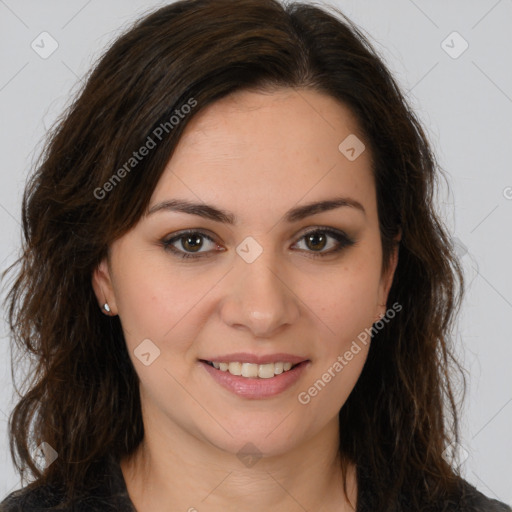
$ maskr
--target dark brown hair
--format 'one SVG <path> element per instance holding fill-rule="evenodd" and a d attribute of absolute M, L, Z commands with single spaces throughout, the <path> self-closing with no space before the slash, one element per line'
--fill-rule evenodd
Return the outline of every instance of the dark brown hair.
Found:
<path fill-rule="evenodd" d="M 388 303 L 399 303 L 404 310 L 375 335 L 362 374 L 339 415 L 341 457 L 365 467 L 376 485 L 376 510 L 385 510 L 401 493 L 408 496 L 411 511 L 428 499 L 444 498 L 456 491 L 460 476 L 443 457 L 443 451 L 452 440 L 458 440 L 457 406 L 451 376 L 452 367 L 461 370 L 453 357 L 449 333 L 463 293 L 463 277 L 448 236 L 433 206 L 437 177 L 442 175 L 421 125 L 385 65 L 365 36 L 340 12 L 299 3 L 281 4 L 273 0 L 189 0 L 172 3 L 143 18 L 112 44 L 94 68 L 81 91 L 52 133 L 24 193 L 23 206 L 23 254 L 9 270 L 18 269 L 8 295 L 10 325 L 22 362 L 30 355 L 33 363 L 9 422 L 11 456 L 22 477 L 26 466 L 37 479 L 32 485 L 63 483 L 69 497 L 94 476 L 97 465 L 109 453 L 121 458 L 133 452 L 144 436 L 136 371 L 131 364 L 118 317 L 107 317 L 100 311 L 91 283 L 92 271 L 105 256 L 110 243 L 135 225 L 146 210 L 153 191 L 188 122 L 199 110 L 232 92 L 245 89 L 308 88 L 329 94 L 350 108 L 359 121 L 362 136 L 372 153 L 384 263 L 388 265 L 396 234 L 402 230 L 399 260 Z M 192 99 L 197 105 L 164 135 L 153 150 L 117 182 L 111 179 L 153 132 Z M 44 440 L 58 452 L 58 458 L 41 472 L 31 459 L 31 448 Z M 97 193 L 109 181 L 108 194 Z"/>

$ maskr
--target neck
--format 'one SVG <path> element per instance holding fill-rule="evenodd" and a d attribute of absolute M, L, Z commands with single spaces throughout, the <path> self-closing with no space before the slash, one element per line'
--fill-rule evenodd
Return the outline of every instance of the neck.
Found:
<path fill-rule="evenodd" d="M 145 421 L 145 438 L 133 455 L 121 460 L 121 467 L 129 495 L 138 512 L 199 511 L 206 509 L 213 512 L 238 511 L 243 503 L 243 511 L 252 512 L 274 509 L 284 511 L 308 510 L 325 511 L 329 510 L 354 511 L 357 497 L 355 465 L 349 463 L 347 475 L 347 487 L 348 501 L 343 492 L 343 480 L 338 450 L 339 438 L 338 421 L 336 417 L 325 429 L 290 452 L 251 460 L 244 460 L 180 429 L 166 432 Z"/>

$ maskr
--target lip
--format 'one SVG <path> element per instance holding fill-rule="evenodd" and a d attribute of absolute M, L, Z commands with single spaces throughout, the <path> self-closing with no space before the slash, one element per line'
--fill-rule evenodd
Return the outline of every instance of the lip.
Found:
<path fill-rule="evenodd" d="M 200 359 L 215 362 L 245 362 L 255 364 L 266 364 L 274 362 L 290 362 L 293 364 L 301 363 L 309 358 L 285 353 L 278 353 L 262 355 L 241 352 L 239 353 L 233 353 L 226 355 L 222 355 L 202 358 Z"/>
<path fill-rule="evenodd" d="M 294 357 L 299 360 L 297 366 L 287 371 L 268 379 L 258 378 L 249 378 L 233 375 L 228 371 L 224 371 L 217 369 L 205 362 L 205 359 L 198 362 L 219 385 L 238 396 L 245 398 L 256 399 L 263 399 L 272 397 L 284 392 L 290 388 L 298 381 L 305 371 L 310 365 L 312 361 Z M 264 358 L 259 360 L 268 361 L 268 355 Z M 275 361 L 283 361 L 283 359 L 272 359 Z M 245 359 L 241 360 L 245 362 L 252 362 Z M 233 359 L 233 361 L 240 361 L 240 359 Z M 257 364 L 266 364 L 264 362 Z M 284 359 L 290 361 L 290 359 Z"/>

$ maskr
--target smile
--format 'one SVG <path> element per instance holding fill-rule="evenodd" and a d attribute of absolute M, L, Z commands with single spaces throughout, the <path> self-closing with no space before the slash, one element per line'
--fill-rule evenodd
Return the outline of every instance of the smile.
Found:
<path fill-rule="evenodd" d="M 215 368 L 225 372 L 229 372 L 231 375 L 240 376 L 247 378 L 261 378 L 263 379 L 270 378 L 288 371 L 295 366 L 290 362 L 279 362 L 263 364 L 257 364 L 245 362 L 218 362 L 206 361 L 207 363 Z"/>
<path fill-rule="evenodd" d="M 222 362 L 199 360 L 201 366 L 217 384 L 242 398 L 261 399 L 273 397 L 289 389 L 296 383 L 311 364 L 311 360 L 304 360 L 294 365 L 290 362 L 281 362 L 260 364 L 241 362 Z"/>

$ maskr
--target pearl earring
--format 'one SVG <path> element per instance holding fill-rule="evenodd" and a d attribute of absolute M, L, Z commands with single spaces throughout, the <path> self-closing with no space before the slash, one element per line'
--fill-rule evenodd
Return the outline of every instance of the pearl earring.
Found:
<path fill-rule="evenodd" d="M 108 303 L 106 303 L 103 305 L 103 309 L 108 313 L 112 312 L 111 311 L 110 307 L 109 307 Z"/>

